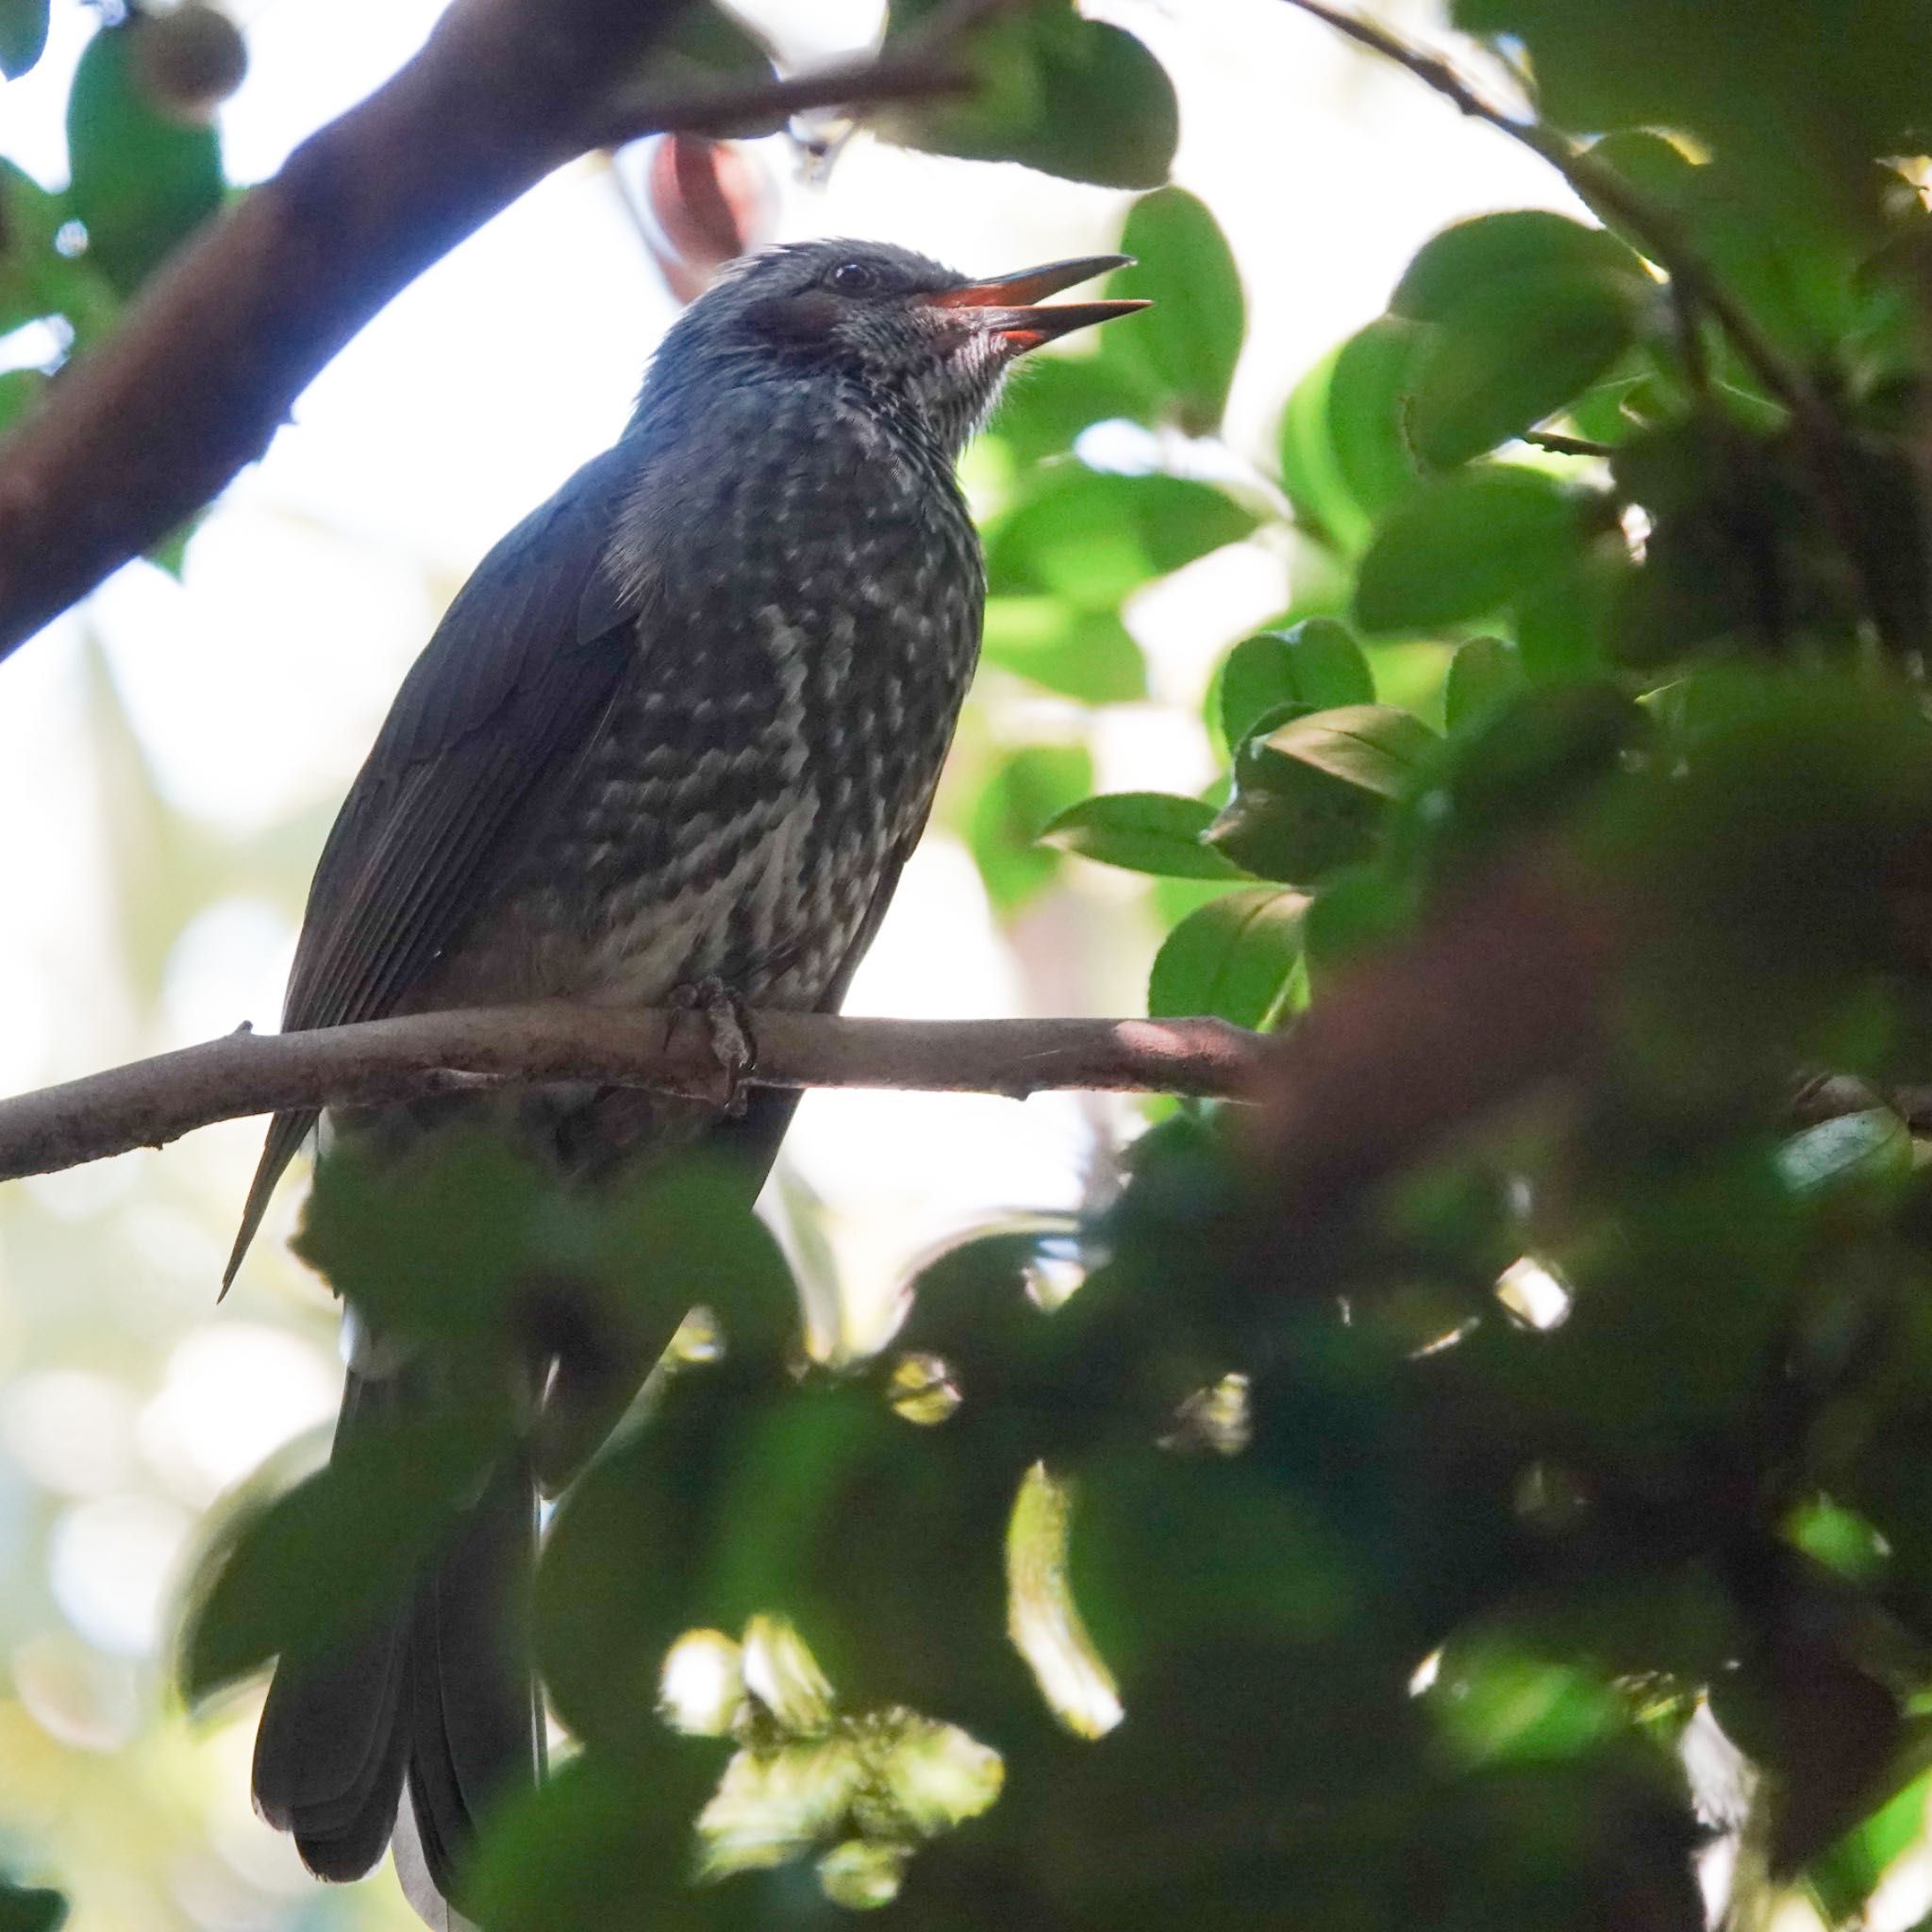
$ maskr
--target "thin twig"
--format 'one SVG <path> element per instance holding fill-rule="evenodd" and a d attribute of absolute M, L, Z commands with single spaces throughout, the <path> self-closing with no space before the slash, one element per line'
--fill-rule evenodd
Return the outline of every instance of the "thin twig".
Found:
<path fill-rule="evenodd" d="M 239 1033 L 0 1102 L 0 1179 L 56 1171 L 143 1146 L 159 1146 L 201 1125 L 264 1112 L 374 1105 L 510 1081 L 588 1079 L 722 1102 L 723 1078 L 707 1022 L 689 1011 L 618 1013 L 589 1008 L 553 1005 L 430 1013 L 287 1035 Z M 1253 1097 L 1262 1087 L 1281 1042 L 1211 1019 L 917 1022 L 773 1011 L 749 1016 L 757 1060 L 748 1084 L 787 1088 L 873 1088 L 1024 1095 L 1046 1090 L 1150 1091 L 1220 1098 Z"/>
<path fill-rule="evenodd" d="M 1646 254 L 1686 286 L 1719 321 L 1765 388 L 1801 422 L 1821 414 L 1829 422 L 1829 409 L 1800 370 L 1788 359 L 1697 254 L 1674 215 L 1650 200 L 1565 133 L 1537 119 L 1519 119 L 1490 100 L 1445 60 L 1415 47 L 1384 27 L 1319 0 L 1285 0 L 1287 4 L 1320 20 L 1347 38 L 1399 65 L 1468 115 L 1497 129 L 1553 166 L 1586 202 L 1611 214 L 1641 241 Z"/>
<path fill-rule="evenodd" d="M 1523 433 L 1520 440 L 1530 445 L 1552 453 L 1574 457 L 1607 459 L 1616 455 L 1615 446 L 1600 441 L 1541 429 L 1532 429 Z"/>
<path fill-rule="evenodd" d="M 594 147 L 672 128 L 708 131 L 821 107 L 854 107 L 955 91 L 968 84 L 956 58 L 973 27 L 1021 0 L 956 0 L 922 33 L 894 42 L 875 60 L 781 80 L 712 87 L 678 95 L 613 93 L 613 78 L 631 71 L 679 9 L 676 0 L 454 0 L 421 51 L 377 91 L 298 146 L 279 174 L 192 236 L 132 302 L 116 329 L 66 368 L 0 448 L 0 658 L 123 563 L 151 547 L 260 456 L 313 376 L 388 300 L 460 240 L 555 168 Z"/>
<path fill-rule="evenodd" d="M 1320 0 L 1285 0 L 1354 42 L 1398 64 L 1468 115 L 1498 130 L 1550 164 L 1587 204 L 1623 225 L 1669 275 L 1678 296 L 1694 382 L 1698 378 L 1694 311 L 1711 314 L 1769 394 L 1788 410 L 1810 468 L 1822 507 L 1860 590 L 1862 601 L 1881 640 L 1896 650 L 1907 641 L 1895 635 L 1891 610 L 1853 501 L 1844 432 L 1837 415 L 1801 368 L 1785 356 L 1746 308 L 1704 260 L 1674 214 L 1644 194 L 1572 137 L 1538 118 L 1519 118 L 1490 100 L 1445 60 L 1411 45 L 1386 28 Z"/>

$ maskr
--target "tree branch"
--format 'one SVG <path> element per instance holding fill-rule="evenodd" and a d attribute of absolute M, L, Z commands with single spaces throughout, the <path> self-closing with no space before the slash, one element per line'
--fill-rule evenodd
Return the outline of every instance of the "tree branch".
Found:
<path fill-rule="evenodd" d="M 708 1022 L 689 1011 L 615 1013 L 594 1008 L 548 1005 L 423 1014 L 299 1033 L 257 1036 L 246 1031 L 0 1102 L 0 1180 L 62 1169 L 143 1146 L 159 1146 L 201 1125 L 263 1112 L 377 1104 L 515 1080 L 584 1079 L 649 1088 L 719 1103 L 726 1096 Z M 748 1084 L 787 1088 L 874 1088 L 1024 1095 L 1045 1090 L 1150 1091 L 1239 1099 L 1258 1093 L 1282 1042 L 1211 1019 L 905 1021 L 771 1011 L 749 1016 L 758 1059 Z"/>
<path fill-rule="evenodd" d="M 1788 408 L 1802 428 L 1831 420 L 1829 409 L 1801 371 L 1788 359 L 1700 257 L 1672 212 L 1657 205 L 1565 133 L 1537 119 L 1519 119 L 1487 98 L 1447 61 L 1411 45 L 1388 29 L 1320 0 L 1285 0 L 1287 4 L 1320 20 L 1339 33 L 1400 66 L 1470 116 L 1498 130 L 1553 166 L 1585 202 L 1612 214 L 1643 242 L 1644 250 L 1717 320 L 1769 393 Z"/>
<path fill-rule="evenodd" d="M 1503 133 L 1550 164 L 1589 206 L 1620 223 L 1667 272 L 1686 313 L 1711 315 L 1769 394 L 1789 411 L 1824 513 L 1880 640 L 1895 651 L 1920 642 L 1901 636 L 1853 493 L 1845 433 L 1834 410 L 1802 369 L 1783 353 L 1748 309 L 1707 264 L 1673 210 L 1659 205 L 1567 134 L 1538 118 L 1520 119 L 1488 99 L 1446 60 L 1412 46 L 1389 30 L 1321 0 L 1285 1 L 1401 67 L 1468 114 Z M 1694 358 L 1698 347 L 1692 321 L 1687 348 Z"/>
<path fill-rule="evenodd" d="M 214 496 L 244 465 L 261 455 L 302 390 L 352 336 L 407 283 L 552 169 L 592 148 L 674 128 L 711 132 L 767 116 L 957 90 L 968 84 L 949 60 L 966 32 L 1016 0 L 957 0 L 925 32 L 871 61 L 792 79 L 665 97 L 614 90 L 682 9 L 683 0 L 454 0 L 421 51 L 378 91 L 302 143 L 280 172 L 191 240 L 142 292 L 112 335 L 60 373 L 35 411 L 0 445 L 0 658 Z"/>

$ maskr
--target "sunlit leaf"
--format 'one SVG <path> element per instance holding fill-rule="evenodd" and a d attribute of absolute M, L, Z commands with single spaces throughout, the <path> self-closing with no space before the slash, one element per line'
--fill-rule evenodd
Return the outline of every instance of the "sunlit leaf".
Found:
<path fill-rule="evenodd" d="M 1025 746 L 1008 755 L 983 782 L 974 802 L 967 837 L 995 910 L 1004 914 L 1016 909 L 1050 883 L 1060 868 L 1060 854 L 1040 844 L 1040 833 L 1057 817 L 1092 791 L 1092 758 L 1083 746 Z"/>
<path fill-rule="evenodd" d="M 989 583 L 995 595 L 1058 594 L 1089 608 L 1111 609 L 1149 580 L 1246 536 L 1256 527 L 1257 516 L 1209 484 L 1159 475 L 1134 476 L 1095 472 L 1074 463 L 1043 472 L 1028 493 L 993 529 L 988 542 Z"/>
<path fill-rule="evenodd" d="M 1041 834 L 1041 843 L 1131 871 L 1183 877 L 1239 879 L 1240 871 L 1201 841 L 1215 817 L 1214 808 L 1197 800 L 1154 792 L 1104 794 L 1087 800 L 1059 814 Z"/>
<path fill-rule="evenodd" d="M 1129 702 L 1146 695 L 1146 668 L 1140 647 L 1114 612 L 1078 608 L 1054 596 L 992 597 L 986 611 L 983 649 L 987 658 L 1045 688 L 1091 705 Z"/>
<path fill-rule="evenodd" d="M 68 208 L 87 228 L 89 259 L 123 292 L 146 277 L 187 234 L 219 208 L 225 191 L 219 137 L 213 127 L 172 119 L 145 92 L 134 43 L 150 24 L 137 14 L 122 25 L 99 28 L 83 53 L 67 103 L 67 129 L 71 169 Z"/>
<path fill-rule="evenodd" d="M 1419 361 L 1428 343 L 1428 330 L 1416 324 L 1389 316 L 1361 330 L 1303 379 L 1292 393 L 1281 427 L 1282 481 L 1299 512 L 1350 551 L 1359 548 L 1377 519 L 1416 487 L 1419 472 L 1407 423 L 1407 407 Z"/>
<path fill-rule="evenodd" d="M 908 146 L 971 159 L 1018 161 L 1047 173 L 1109 187 L 1145 189 L 1164 182 L 1177 140 L 1178 117 L 1173 87 L 1160 64 L 1140 41 L 1120 28 L 1079 17 L 1070 0 L 1051 0 L 983 25 L 961 48 L 978 84 L 964 97 L 903 105 L 878 117 L 882 132 Z M 938 9 L 938 0 L 894 0 L 889 14 L 888 38 L 927 25 Z"/>
<path fill-rule="evenodd" d="M 1140 199 L 1131 210 L 1122 238 L 1121 248 L 1138 262 L 1109 278 L 1108 296 L 1150 298 L 1156 306 L 1121 329 L 1108 331 L 1102 354 L 1136 372 L 1142 385 L 1185 432 L 1196 435 L 1211 434 L 1220 425 L 1246 326 L 1240 272 L 1208 207 L 1185 190 L 1170 186 Z"/>
<path fill-rule="evenodd" d="M 1156 957 L 1149 982 L 1148 1010 L 1151 1017 L 1210 1014 L 1251 1028 L 1264 1024 L 1278 1007 L 1301 946 L 1301 920 L 1307 902 L 1301 894 L 1258 887 L 1239 889 L 1216 898 L 1175 925 Z"/>

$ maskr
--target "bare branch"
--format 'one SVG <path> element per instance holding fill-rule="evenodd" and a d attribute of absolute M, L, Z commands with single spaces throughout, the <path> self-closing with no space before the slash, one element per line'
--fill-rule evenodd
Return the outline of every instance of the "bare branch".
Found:
<path fill-rule="evenodd" d="M 799 78 L 672 96 L 627 95 L 614 89 L 681 10 L 682 0 L 455 0 L 420 53 L 375 92 L 304 142 L 279 173 L 195 236 L 142 292 L 112 335 L 60 373 L 35 411 L 0 445 L 0 658 L 109 574 L 174 529 L 262 453 L 304 388 L 346 341 L 408 281 L 552 169 L 594 147 L 674 128 L 710 131 L 817 107 L 852 106 L 956 90 L 967 84 L 950 60 L 966 31 L 1016 0 L 958 0 L 925 34 L 870 61 Z"/>
<path fill-rule="evenodd" d="M 616 1013 L 591 1008 L 550 1005 L 431 1013 L 281 1036 L 241 1033 L 0 1102 L 0 1180 L 62 1169 L 142 1146 L 157 1146 L 217 1121 L 278 1110 L 377 1104 L 517 1079 L 594 1079 L 721 1101 L 723 1080 L 706 1021 L 689 1011 Z M 1257 1094 L 1282 1042 L 1209 1019 L 905 1021 L 771 1011 L 750 1016 L 758 1063 L 749 1084 L 791 1088 L 875 1088 L 1024 1095 L 1046 1090 L 1129 1091 L 1237 1098 Z"/>

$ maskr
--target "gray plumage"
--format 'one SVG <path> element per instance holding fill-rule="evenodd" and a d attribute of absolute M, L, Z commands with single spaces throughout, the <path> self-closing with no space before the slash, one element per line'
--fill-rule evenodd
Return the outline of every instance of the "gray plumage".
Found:
<path fill-rule="evenodd" d="M 409 1011 L 555 997 L 642 1008 L 712 979 L 753 1007 L 835 1008 L 924 825 L 978 650 L 984 572 L 953 465 L 1017 353 L 1133 305 L 1014 308 L 1113 264 L 1102 258 L 978 285 L 905 250 L 823 242 L 752 259 L 695 304 L 666 336 L 627 430 L 487 555 L 409 674 L 325 845 L 313 883 L 282 1023 L 293 1030 Z M 406 1787 L 431 1882 L 446 1897 L 477 1812 L 538 1768 L 540 1733 L 527 1671 L 504 1636 L 531 1558 L 534 1499 L 526 1459 L 515 1457 L 426 1563 L 415 1605 L 324 1670 L 277 1674 L 257 1742 L 256 1800 L 322 1876 L 354 1877 L 379 1857 Z M 480 1102 L 573 1176 L 607 1183 L 716 1123 L 686 1104 L 581 1084 Z M 338 1440 L 408 1401 L 410 1374 L 373 1345 L 352 1357 Z M 314 1121 L 289 1114 L 273 1123 L 228 1273 L 231 1278 L 280 1173 Z M 768 1162 L 791 1108 L 763 1094 L 728 1131 Z M 420 1109 L 390 1108 L 333 1124 L 376 1146 L 407 1133 Z"/>

